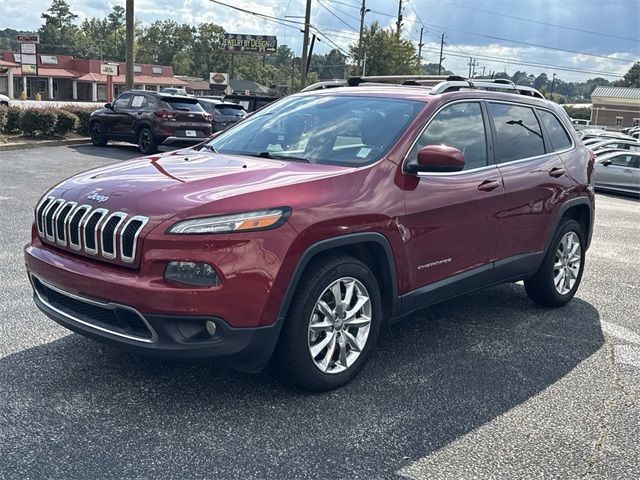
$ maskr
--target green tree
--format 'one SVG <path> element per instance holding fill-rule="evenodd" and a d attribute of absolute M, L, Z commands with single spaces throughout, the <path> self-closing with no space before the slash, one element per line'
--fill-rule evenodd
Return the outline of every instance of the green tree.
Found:
<path fill-rule="evenodd" d="M 640 60 L 634 64 L 624 76 L 621 82 L 620 81 L 621 86 L 628 87 L 640 88 Z"/>
<path fill-rule="evenodd" d="M 366 61 L 366 75 L 385 75 L 418 74 L 421 70 L 416 48 L 411 41 L 397 37 L 393 29 L 383 29 L 378 22 L 374 21 L 363 33 L 363 61 Z M 356 63 L 360 60 L 358 42 L 349 46 L 350 55 Z"/>
<path fill-rule="evenodd" d="M 208 78 L 210 72 L 229 72 L 229 55 L 225 55 L 221 49 L 223 41 L 224 29 L 220 26 L 213 23 L 202 23 L 197 26 L 197 30 L 194 38 L 192 50 L 193 55 L 196 60 L 191 70 L 191 74 L 203 78 Z"/>
<path fill-rule="evenodd" d="M 336 49 L 332 49 L 327 55 L 321 55 L 313 54 L 310 63 L 310 71 L 317 73 L 319 79 L 321 80 L 346 78 L 346 56 Z"/>
<path fill-rule="evenodd" d="M 138 39 L 138 49 L 136 55 L 136 60 L 141 63 L 145 63 L 165 65 L 171 65 L 175 57 L 183 61 L 184 57 L 184 53 L 177 57 L 178 53 L 186 50 L 187 54 L 191 54 L 195 30 L 193 27 L 185 24 L 179 24 L 171 20 L 154 21 L 149 27 L 142 31 Z M 184 74 L 190 72 L 179 72 Z"/>
<path fill-rule="evenodd" d="M 70 7 L 65 0 L 53 0 L 49 9 L 40 16 L 44 19 L 44 23 L 39 30 L 40 38 L 41 43 L 48 53 L 58 53 L 75 54 L 86 44 L 86 40 L 82 35 L 80 30 L 75 23 L 79 15 L 72 13 Z"/>

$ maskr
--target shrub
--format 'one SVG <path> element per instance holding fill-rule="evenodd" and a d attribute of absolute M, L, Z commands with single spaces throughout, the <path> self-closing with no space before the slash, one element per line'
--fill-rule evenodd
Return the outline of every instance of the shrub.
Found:
<path fill-rule="evenodd" d="M 79 120 L 77 125 L 76 132 L 83 135 L 89 135 L 89 118 L 91 113 L 97 109 L 93 107 L 74 105 L 63 106 L 62 109 L 73 114 L 77 116 Z"/>
<path fill-rule="evenodd" d="M 13 106 L 9 106 L 8 108 L 4 108 L 6 115 L 4 124 L 0 126 L 0 130 L 4 133 L 8 134 L 17 133 L 20 131 L 20 118 L 22 111 L 21 107 Z"/>
<path fill-rule="evenodd" d="M 79 122 L 78 117 L 74 114 L 62 109 L 56 109 L 56 120 L 53 133 L 57 136 L 63 136 L 71 132 L 75 131 Z"/>
<path fill-rule="evenodd" d="M 0 133 L 4 132 L 5 130 L 6 125 L 8 117 L 8 107 L 2 106 L 0 106 Z"/>
<path fill-rule="evenodd" d="M 50 136 L 54 134 L 57 117 L 56 109 L 45 107 L 47 108 L 29 108 L 24 110 L 20 116 L 19 127 L 23 134 L 30 136 Z"/>

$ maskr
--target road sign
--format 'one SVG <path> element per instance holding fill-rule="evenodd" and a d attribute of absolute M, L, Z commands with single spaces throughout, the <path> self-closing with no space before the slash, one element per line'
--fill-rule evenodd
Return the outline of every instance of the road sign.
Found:
<path fill-rule="evenodd" d="M 39 35 L 29 34 L 20 34 L 16 36 L 18 42 L 21 43 L 35 43 L 35 44 L 39 43 Z"/>
<path fill-rule="evenodd" d="M 36 53 L 36 44 L 34 43 L 22 43 L 20 46 L 20 50 L 22 54 L 31 54 L 35 55 Z"/>
<path fill-rule="evenodd" d="M 102 75 L 111 76 L 118 76 L 119 74 L 119 64 L 101 64 L 100 67 L 100 72 Z"/>

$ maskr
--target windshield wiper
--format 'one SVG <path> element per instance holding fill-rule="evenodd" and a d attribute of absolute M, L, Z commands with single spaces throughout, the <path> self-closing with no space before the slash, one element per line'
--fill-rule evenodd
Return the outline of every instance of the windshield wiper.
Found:
<path fill-rule="evenodd" d="M 214 153 L 218 153 L 216 149 L 211 145 L 207 143 L 203 143 L 193 148 L 193 150 L 197 150 L 198 151 L 202 149 L 206 149 L 209 150 Z"/>
<path fill-rule="evenodd" d="M 251 156 L 262 158 L 285 160 L 298 161 L 300 162 L 311 163 L 310 159 L 300 157 L 296 157 L 292 156 L 277 154 L 273 152 L 263 151 L 255 154 L 251 154 Z"/>

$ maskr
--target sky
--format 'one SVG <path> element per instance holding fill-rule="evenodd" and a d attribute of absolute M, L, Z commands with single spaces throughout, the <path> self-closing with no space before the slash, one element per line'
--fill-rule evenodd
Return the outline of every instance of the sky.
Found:
<path fill-rule="evenodd" d="M 423 62 L 438 63 L 441 34 L 445 34 L 443 67 L 465 77 L 469 72 L 469 57 L 477 58 L 475 70 L 480 73 L 523 70 L 537 75 L 545 71 L 550 77 L 554 73 L 565 81 L 583 81 L 588 78 L 603 77 L 612 81 L 620 78 L 640 56 L 640 0 L 403 0 L 403 18 L 402 35 L 417 45 L 423 28 Z M 273 22 L 205 0 L 135 0 L 136 20 L 145 25 L 159 19 L 171 19 L 180 23 L 214 22 L 235 33 L 277 35 L 279 44 L 287 44 L 299 55 L 302 41 L 301 25 Z M 312 0 L 311 23 L 320 40 L 314 48 L 314 53 L 326 53 L 336 46 L 347 52 L 349 44 L 357 42 L 360 0 Z M 40 14 L 50 6 L 50 0 L 0 0 L 0 29 L 35 30 L 42 24 Z M 305 0 L 218 0 L 224 3 L 292 22 L 303 22 Z M 366 0 L 366 25 L 376 20 L 384 27 L 395 27 L 399 0 Z M 124 0 L 67 0 L 80 19 L 106 16 L 114 4 L 124 5 Z"/>

